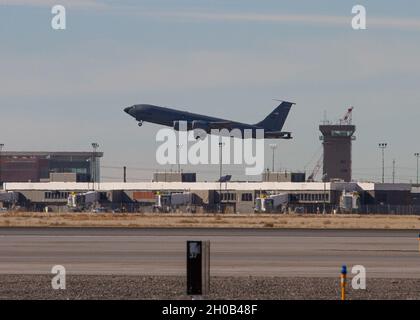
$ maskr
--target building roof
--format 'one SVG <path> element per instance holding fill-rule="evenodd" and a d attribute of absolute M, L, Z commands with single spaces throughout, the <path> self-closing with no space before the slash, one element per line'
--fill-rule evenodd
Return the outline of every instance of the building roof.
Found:
<path fill-rule="evenodd" d="M 247 191 L 263 190 L 290 191 L 320 191 L 327 190 L 346 191 L 350 192 L 355 191 L 377 191 L 381 190 L 404 191 L 411 191 L 411 184 L 372 183 L 342 182 L 332 182 L 328 183 L 318 182 L 306 182 L 302 183 L 296 182 L 226 182 L 228 183 L 221 183 L 222 190 Z M 120 183 L 105 182 L 101 183 L 95 183 L 95 190 L 107 191 L 118 190 L 148 190 L 152 191 L 179 190 L 193 190 L 197 191 L 202 190 L 219 190 L 221 184 L 216 182 L 150 182 Z M 93 183 L 55 182 L 46 182 L 44 183 L 4 183 L 4 189 L 8 191 L 50 190 L 75 191 L 87 191 L 93 189 Z"/>
<path fill-rule="evenodd" d="M 93 151 L 87 152 L 78 152 L 66 151 L 62 152 L 34 151 L 2 151 L 0 156 L 9 157 L 46 157 L 50 156 L 55 157 L 72 157 L 70 156 L 79 157 L 91 157 L 93 153 Z M 103 157 L 103 152 L 97 152 L 95 153 L 96 157 Z"/>

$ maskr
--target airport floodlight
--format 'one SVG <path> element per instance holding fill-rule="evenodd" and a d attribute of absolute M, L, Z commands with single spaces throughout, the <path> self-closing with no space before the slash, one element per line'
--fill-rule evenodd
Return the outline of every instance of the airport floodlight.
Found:
<path fill-rule="evenodd" d="M 96 165 L 96 154 L 98 147 L 99 149 L 99 144 L 95 142 L 91 143 L 93 149 L 91 170 L 92 170 L 91 174 L 91 178 L 93 187 L 93 190 L 95 190 L 95 183 L 97 179 L 96 172 L 97 172 Z"/>
<path fill-rule="evenodd" d="M 99 144 L 94 142 L 93 144 L 92 142 L 92 146 L 94 150 L 98 149 L 99 148 Z"/>
<path fill-rule="evenodd" d="M 269 145 L 272 150 L 272 172 L 274 172 L 275 168 L 274 169 L 275 157 L 275 151 L 277 148 L 277 144 L 271 144 Z"/>
<path fill-rule="evenodd" d="M 378 145 L 379 147 L 382 151 L 382 183 L 386 182 L 385 181 L 385 148 L 387 147 L 387 143 L 379 143 Z"/>

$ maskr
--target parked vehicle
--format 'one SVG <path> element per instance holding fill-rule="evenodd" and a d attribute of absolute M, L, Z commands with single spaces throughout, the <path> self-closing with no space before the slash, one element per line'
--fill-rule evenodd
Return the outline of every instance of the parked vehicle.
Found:
<path fill-rule="evenodd" d="M 257 212 L 279 212 L 281 211 L 283 206 L 287 205 L 288 201 L 289 201 L 289 197 L 287 193 L 282 193 L 280 194 L 265 196 L 260 197 L 256 198 L 256 202 L 254 211 Z"/>
<path fill-rule="evenodd" d="M 92 213 L 105 213 L 109 211 L 105 208 L 101 207 L 97 208 L 94 208 L 92 211 Z"/>

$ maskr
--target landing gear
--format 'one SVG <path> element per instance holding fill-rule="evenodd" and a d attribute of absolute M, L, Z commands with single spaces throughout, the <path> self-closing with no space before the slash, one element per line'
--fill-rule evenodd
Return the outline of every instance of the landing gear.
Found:
<path fill-rule="evenodd" d="M 195 137 L 196 141 L 203 140 L 206 138 L 206 135 L 196 135 Z"/>
<path fill-rule="evenodd" d="M 200 140 L 204 140 L 206 137 L 207 133 L 203 131 L 199 130 L 196 131 L 198 132 L 194 131 L 194 137 L 197 141 Z"/>
<path fill-rule="evenodd" d="M 141 120 L 138 122 L 138 126 L 141 127 L 143 125 L 143 121 Z"/>

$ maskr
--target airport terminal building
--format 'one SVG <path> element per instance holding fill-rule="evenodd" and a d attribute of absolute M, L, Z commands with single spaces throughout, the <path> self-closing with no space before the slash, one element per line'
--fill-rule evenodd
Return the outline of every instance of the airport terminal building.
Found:
<path fill-rule="evenodd" d="M 53 211 L 68 211 L 69 208 L 84 211 L 99 207 L 109 211 L 114 210 L 129 212 L 150 212 L 158 210 L 160 212 L 215 212 L 236 213 L 269 212 L 287 213 L 291 212 L 306 213 L 336 212 L 357 213 L 373 213 L 420 214 L 420 203 L 415 201 L 418 194 L 411 184 L 341 182 L 187 182 L 93 183 L 71 182 L 40 182 L 36 183 L 5 183 L 3 197 L 8 194 L 9 202 L 0 200 L 0 205 L 6 206 L 15 205 L 23 206 L 29 210 L 41 211 L 48 207 Z M 265 206 L 261 203 L 271 204 Z"/>
<path fill-rule="evenodd" d="M 99 181 L 100 173 L 100 160 L 104 154 L 100 152 L 17 152 L 3 151 L 0 155 L 0 186 L 6 182 L 42 182 L 59 181 L 78 182 Z"/>
<path fill-rule="evenodd" d="M 221 182 L 197 182 L 196 173 L 174 172 L 156 172 L 151 182 L 123 183 L 100 182 L 100 160 L 104 154 L 100 152 L 2 152 L 0 156 L 0 185 L 3 189 L 0 193 L 0 208 L 58 212 L 71 211 L 90 211 L 94 210 L 128 212 L 190 212 L 261 213 L 317 213 L 326 212 L 404 214 L 420 214 L 420 189 L 411 184 L 395 183 L 353 182 L 342 179 L 320 182 L 308 182 L 304 172 L 275 172 L 265 171 L 260 182 L 235 182 L 228 179 Z"/>

